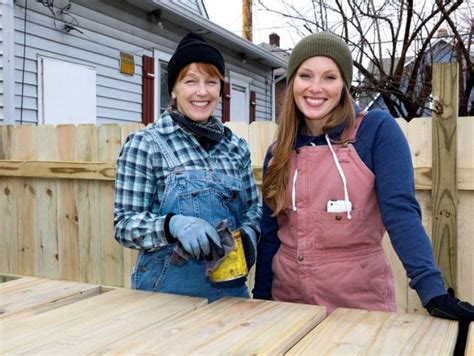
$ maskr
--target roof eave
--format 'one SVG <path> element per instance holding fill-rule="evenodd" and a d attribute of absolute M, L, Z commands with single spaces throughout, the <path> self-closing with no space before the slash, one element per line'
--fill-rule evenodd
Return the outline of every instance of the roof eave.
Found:
<path fill-rule="evenodd" d="M 173 16 L 181 26 L 188 28 L 192 31 L 198 31 L 203 34 L 208 38 L 237 53 L 244 53 L 246 59 L 253 60 L 273 68 L 287 67 L 287 62 L 281 58 L 243 38 L 208 20 L 180 6 L 164 0 L 140 0 L 145 4 L 149 5 L 152 4 Z M 135 5 L 138 2 L 134 1 Z"/>

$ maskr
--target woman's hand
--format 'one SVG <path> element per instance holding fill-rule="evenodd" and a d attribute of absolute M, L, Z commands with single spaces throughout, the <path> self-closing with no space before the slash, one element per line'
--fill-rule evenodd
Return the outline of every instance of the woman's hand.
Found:
<path fill-rule="evenodd" d="M 433 298 L 427 303 L 426 308 L 431 316 L 442 318 L 455 320 L 462 321 L 474 321 L 474 306 L 468 302 L 460 300 L 454 296 L 454 292 L 452 289 L 448 289 L 448 293 Z"/>
<path fill-rule="evenodd" d="M 169 222 L 169 230 L 172 236 L 178 239 L 185 251 L 192 255 L 197 259 L 205 258 L 211 254 L 211 247 L 217 251 L 218 255 L 224 255 L 224 250 L 221 243 L 220 238 L 215 228 L 205 220 L 194 217 L 179 215 L 174 215 Z"/>

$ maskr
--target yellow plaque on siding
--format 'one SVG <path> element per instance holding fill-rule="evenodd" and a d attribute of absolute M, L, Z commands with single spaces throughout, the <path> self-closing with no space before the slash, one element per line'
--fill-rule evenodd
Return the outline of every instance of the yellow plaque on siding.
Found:
<path fill-rule="evenodd" d="M 135 70 L 134 57 L 133 55 L 125 52 L 120 52 L 120 73 L 122 73 L 128 75 L 134 75 Z"/>

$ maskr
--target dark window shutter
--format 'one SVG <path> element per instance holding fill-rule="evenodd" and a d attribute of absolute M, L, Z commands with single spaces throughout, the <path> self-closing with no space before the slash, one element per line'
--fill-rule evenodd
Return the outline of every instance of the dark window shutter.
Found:
<path fill-rule="evenodd" d="M 230 92 L 230 83 L 228 82 L 224 82 L 224 85 L 222 99 L 222 122 L 228 122 L 230 119 L 230 101 L 231 97 Z"/>
<path fill-rule="evenodd" d="M 249 112 L 249 123 L 254 122 L 256 118 L 256 92 L 254 91 L 250 91 L 250 95 Z"/>
<path fill-rule="evenodd" d="M 154 59 L 155 58 L 143 55 L 142 58 L 142 122 L 145 126 L 154 121 L 154 80 L 155 76 L 154 65 Z"/>

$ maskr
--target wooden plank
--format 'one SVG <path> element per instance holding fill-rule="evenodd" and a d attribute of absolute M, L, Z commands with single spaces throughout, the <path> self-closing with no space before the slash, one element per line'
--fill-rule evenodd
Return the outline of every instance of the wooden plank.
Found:
<path fill-rule="evenodd" d="M 114 162 L 93 162 L 69 161 L 65 160 L 57 161 L 31 161 L 9 160 L 0 160 L 0 177 L 23 177 L 53 179 L 77 179 L 84 180 L 115 181 L 116 166 Z M 432 186 L 432 171 L 431 167 L 414 167 L 415 179 L 415 186 L 417 190 L 431 190 Z M 461 168 L 456 169 L 458 188 L 464 190 L 474 190 L 474 182 L 471 177 L 474 175 L 474 168 Z M 253 165 L 254 173 L 257 179 L 261 178 L 262 165 Z M 263 164 L 264 156 L 260 156 L 254 160 Z M 265 153 L 258 153 L 261 155 Z"/>
<path fill-rule="evenodd" d="M 99 209 L 100 204 L 99 197 L 99 181 L 81 180 L 77 182 L 77 193 L 76 193 L 78 217 L 77 221 L 78 227 L 79 249 L 80 253 L 79 258 L 79 281 L 94 283 L 100 283 L 101 275 L 101 244 L 100 233 L 101 225 Z M 85 124 L 76 126 L 76 158 L 81 161 L 98 161 L 98 128 L 94 125 Z"/>
<path fill-rule="evenodd" d="M 457 63 L 434 63 L 433 68 L 433 123 L 432 127 L 433 143 L 432 176 L 433 186 L 432 190 L 433 218 L 432 242 L 435 258 L 442 272 L 447 285 L 455 289 L 457 285 L 456 273 L 457 263 L 457 178 L 456 174 L 457 164 L 457 125 L 458 99 L 458 70 Z"/>
<path fill-rule="evenodd" d="M 398 256 L 394 250 L 389 237 L 388 233 L 385 233 L 382 242 L 384 250 L 390 262 L 394 276 L 395 296 L 397 308 L 398 311 L 407 311 L 408 305 L 407 294 L 408 296 L 408 280 L 406 276 L 406 272 Z M 396 121 L 407 138 L 409 142 L 408 131 L 408 122 L 403 119 L 396 119 Z"/>
<path fill-rule="evenodd" d="M 319 325 L 304 337 L 286 355 L 315 355 L 338 355 L 342 354 L 353 355 L 449 355 L 453 353 L 457 336 L 458 322 L 414 314 L 382 312 L 340 308 L 336 310 Z"/>
<path fill-rule="evenodd" d="M 394 276 L 395 290 L 395 298 L 398 311 L 406 312 L 408 308 L 408 302 L 407 298 L 408 292 L 408 280 L 406 276 L 406 272 L 398 256 L 392 247 L 388 233 L 385 233 L 382 242 L 383 247 L 386 254 L 390 262 Z"/>
<path fill-rule="evenodd" d="M 59 279 L 80 281 L 79 275 L 80 261 L 80 250 L 78 224 L 77 187 L 77 180 L 61 179 L 57 183 L 57 216 L 56 220 L 58 225 L 58 251 L 60 266 Z M 59 159 L 63 161 L 74 161 L 76 158 L 76 125 L 58 125 L 56 128 L 58 136 L 57 142 Z"/>
<path fill-rule="evenodd" d="M 8 276 L 7 274 L 6 278 L 3 274 L 1 276 L 3 280 L 0 284 L 0 292 L 2 292 L 3 297 L 3 293 L 9 291 L 13 290 L 27 286 L 31 285 L 35 283 L 40 283 L 41 279 L 36 277 L 28 277 L 28 276 L 16 278 Z"/>
<path fill-rule="evenodd" d="M 35 204 L 36 206 L 36 193 L 34 185 L 31 180 L 22 178 L 18 180 L 18 199 L 17 203 L 18 209 L 17 221 L 12 223 L 17 223 L 18 235 L 18 251 L 19 269 L 13 273 L 24 275 L 34 275 L 35 271 L 36 257 L 35 245 L 36 235 L 36 231 L 34 227 L 36 223 Z M 23 160 L 29 160 L 36 159 L 36 154 L 34 144 L 34 133 L 35 127 L 28 125 L 21 125 L 16 127 L 13 142 L 12 153 L 14 157 Z"/>
<path fill-rule="evenodd" d="M 19 191 L 20 181 L 16 178 L 0 177 L 0 216 L 2 217 L 0 220 L 0 271 L 8 273 L 18 272 L 19 268 L 19 251 L 18 228 L 19 213 L 18 212 Z M 16 126 L 12 125 L 0 125 L 0 159 L 12 159 L 15 147 L 19 147 L 15 141 Z"/>
<path fill-rule="evenodd" d="M 0 353 L 20 353 L 69 354 L 78 355 L 91 353 L 134 333 L 138 332 L 151 325 L 183 315 L 187 314 L 208 303 L 203 299 L 167 294 L 146 292 L 120 288 L 27 319 L 0 322 L 0 328 L 4 341 L 0 347 Z"/>
<path fill-rule="evenodd" d="M 230 129 L 237 135 L 239 136 L 248 142 L 249 142 L 249 126 L 247 123 L 241 122 L 231 121 L 227 121 L 224 125 Z"/>
<path fill-rule="evenodd" d="M 59 261 L 57 231 L 57 182 L 54 180 L 36 179 L 32 179 L 31 184 L 36 192 L 35 217 L 36 224 L 34 226 L 36 233 L 35 246 L 36 256 L 35 271 L 34 276 L 45 277 L 55 279 L 59 279 Z M 55 127 L 51 125 L 42 125 L 35 128 L 33 142 L 38 160 L 58 160 L 57 146 L 56 142 L 57 138 L 57 132 Z"/>
<path fill-rule="evenodd" d="M 21 279 L 11 281 L 0 284 L 1 297 L 0 302 L 0 317 L 5 318 L 15 314 L 25 312 L 30 315 L 29 310 L 42 307 L 48 304 L 53 303 L 69 298 L 85 297 L 91 294 L 99 294 L 101 286 L 67 281 L 57 281 L 42 279 L 28 279 L 26 282 Z"/>
<path fill-rule="evenodd" d="M 474 218 L 474 191 L 465 191 L 458 178 L 458 222 L 457 226 L 458 230 L 457 251 L 457 296 L 461 299 L 467 300 L 473 302 L 474 300 Z M 460 117 L 458 121 L 457 140 L 458 138 L 458 151 L 457 162 L 458 168 L 474 169 L 474 117 Z M 470 178 L 474 184 L 474 172 Z"/>
<path fill-rule="evenodd" d="M 123 248 L 123 281 L 122 285 L 125 287 L 131 287 L 131 275 L 138 255 L 138 251 L 133 249 L 127 248 Z M 121 133 L 122 145 L 126 140 L 130 133 L 141 130 L 145 127 L 141 124 L 130 124 L 126 125 L 121 125 Z"/>
<path fill-rule="evenodd" d="M 410 147 L 411 155 L 415 172 L 415 179 L 416 197 L 422 211 L 422 224 L 429 237 L 431 236 L 432 224 L 431 186 L 432 162 L 432 118 L 415 118 L 408 123 L 406 133 L 407 139 Z M 407 307 L 405 311 L 409 313 L 417 313 L 426 315 L 426 311 L 422 306 L 419 298 L 416 292 L 412 289 L 408 287 L 408 279 L 405 277 L 407 285 Z"/>
<path fill-rule="evenodd" d="M 267 121 L 254 121 L 249 126 L 249 139 L 248 141 L 250 146 L 251 154 L 252 166 L 263 166 L 264 158 L 268 148 L 276 139 L 277 125 L 275 122 Z"/>
<path fill-rule="evenodd" d="M 0 160 L 0 176 L 21 177 L 64 179 L 77 179 L 113 181 L 115 178 L 115 164 L 110 162 L 96 162 L 66 161 L 54 161 L 48 160 L 40 161 Z"/>
<path fill-rule="evenodd" d="M 101 284 L 116 286 L 123 286 L 123 247 L 117 243 L 114 237 L 113 211 L 114 205 L 114 189 L 115 191 L 114 181 L 101 182 L 99 186 L 99 205 L 97 206 L 100 224 L 100 233 L 101 255 Z M 115 164 L 121 145 L 121 128 L 115 124 L 100 126 L 98 135 L 99 145 L 99 160 Z"/>
<path fill-rule="evenodd" d="M 469 328 L 468 335 L 467 339 L 465 352 L 465 356 L 470 356 L 474 355 L 474 322 L 471 322 Z"/>
<path fill-rule="evenodd" d="M 182 354 L 256 354 L 260 353 L 271 354 L 281 354 L 290 348 L 304 335 L 321 321 L 326 315 L 325 308 L 317 306 L 269 301 L 235 298 L 225 298 L 208 305 L 194 312 L 170 321 L 154 324 L 138 333 L 122 339 L 96 352 L 100 354 L 106 353 L 117 354 L 137 353 Z"/>

